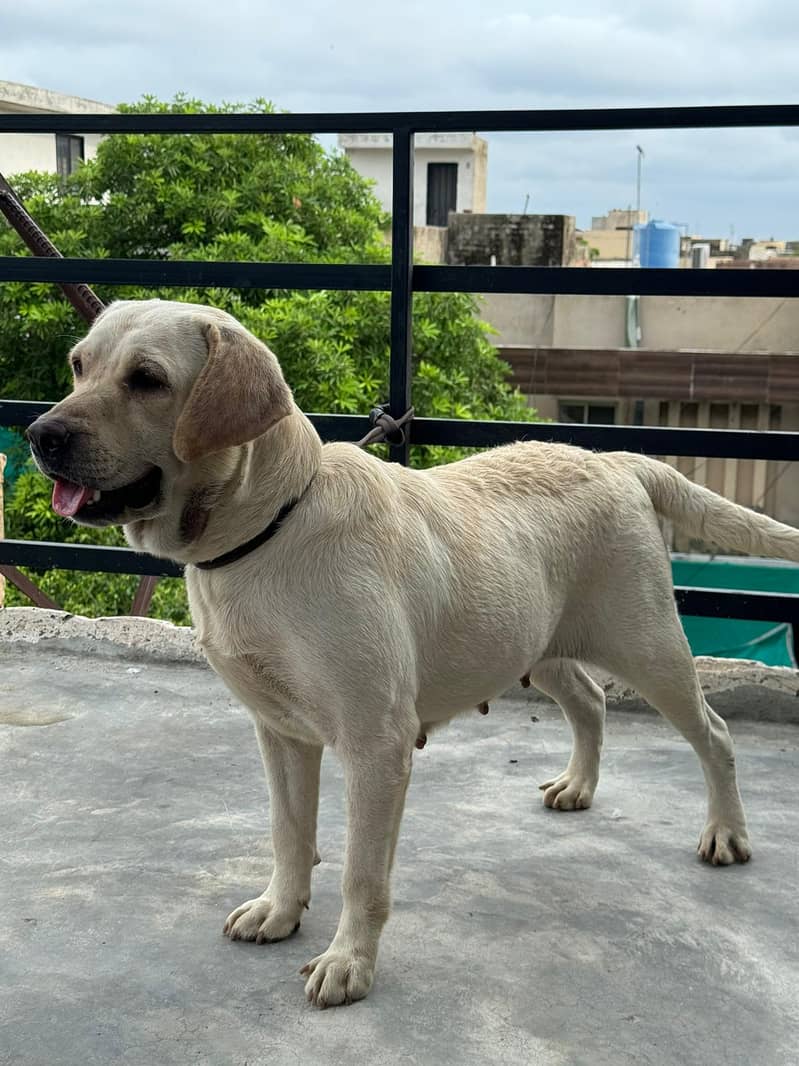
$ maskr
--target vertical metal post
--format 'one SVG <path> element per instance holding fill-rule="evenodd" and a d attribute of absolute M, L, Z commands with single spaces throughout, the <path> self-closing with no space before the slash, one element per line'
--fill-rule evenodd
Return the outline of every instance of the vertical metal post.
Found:
<path fill-rule="evenodd" d="M 390 356 L 389 412 L 395 419 L 404 414 L 411 405 L 412 353 L 412 306 L 414 158 L 414 137 L 410 128 L 404 127 L 393 130 L 393 171 Z M 405 444 L 390 446 L 390 460 L 408 465 L 410 451 L 409 440 L 411 428 L 409 424 L 405 428 Z"/>

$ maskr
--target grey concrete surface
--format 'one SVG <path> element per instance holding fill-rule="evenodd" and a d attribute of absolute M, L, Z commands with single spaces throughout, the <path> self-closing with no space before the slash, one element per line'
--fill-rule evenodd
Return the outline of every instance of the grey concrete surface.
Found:
<path fill-rule="evenodd" d="M 532 1064 L 590 1066 L 649 1064 L 794 1066 L 799 1045 L 799 917 L 796 813 L 799 796 L 799 730 L 793 725 L 744 721 L 732 723 L 756 856 L 748 866 L 713 870 L 693 854 L 704 814 L 704 784 L 694 753 L 656 716 L 611 713 L 600 788 L 592 811 L 565 813 L 544 810 L 536 785 L 566 764 L 569 732 L 552 705 L 511 699 L 494 704 L 487 719 L 475 713 L 432 737 L 415 761 L 394 880 L 394 912 L 384 934 L 376 984 L 366 1002 L 320 1013 L 305 1003 L 299 968 L 326 947 L 337 920 L 344 830 L 341 775 L 336 761 L 325 758 L 314 898 L 298 935 L 279 945 L 232 944 L 220 934 L 227 911 L 261 890 L 270 864 L 265 787 L 250 721 L 207 670 L 195 664 L 92 653 L 85 647 L 0 642 L 0 735 L 3 808 L 0 861 L 0 1062 L 15 1066 L 337 1064 Z"/>

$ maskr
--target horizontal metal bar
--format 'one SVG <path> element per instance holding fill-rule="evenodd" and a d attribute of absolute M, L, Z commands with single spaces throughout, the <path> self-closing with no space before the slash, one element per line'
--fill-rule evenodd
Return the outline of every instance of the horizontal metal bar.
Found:
<path fill-rule="evenodd" d="M 537 422 L 481 421 L 416 417 L 409 427 L 412 444 L 469 447 L 490 447 L 520 440 L 554 441 L 602 451 L 630 451 L 653 455 L 673 455 L 703 457 L 764 459 L 799 461 L 799 434 L 787 432 L 626 426 Z M 367 417 L 357 415 L 313 414 L 307 415 L 324 441 L 353 441 L 361 440 L 371 427 Z M 51 404 L 30 401 L 0 400 L 0 426 L 25 427 L 50 408 Z"/>
<path fill-rule="evenodd" d="M 309 413 L 307 416 L 316 429 L 323 441 L 330 442 L 358 442 L 374 427 L 367 416 L 358 415 Z"/>
<path fill-rule="evenodd" d="M 527 423 L 503 421 L 474 421 L 451 419 L 415 418 L 410 427 L 412 444 L 472 447 L 488 447 L 520 440 L 555 441 L 601 451 L 629 451 L 655 455 L 678 455 L 704 457 L 799 460 L 799 434 L 785 432 L 590 425 L 555 423 Z"/>
<path fill-rule="evenodd" d="M 303 290 L 320 289 L 363 291 L 387 291 L 390 287 L 390 268 L 386 265 L 354 264 L 315 264 L 240 262 L 168 261 L 137 259 L 85 259 L 75 258 L 47 259 L 24 256 L 0 257 L 0 281 L 33 282 L 89 282 L 97 284 L 157 286 L 250 288 Z"/>
<path fill-rule="evenodd" d="M 524 293 L 614 295 L 768 297 L 799 298 L 799 272 L 784 270 L 698 270 L 621 268 L 612 270 L 585 268 L 542 267 L 418 266 L 413 266 L 413 290 L 420 292 Z M 294 290 L 322 289 L 359 291 L 388 291 L 390 287 L 390 267 L 383 265 L 359 264 L 317 264 L 135 260 L 123 259 L 51 259 L 17 256 L 0 258 L 0 281 L 58 283 L 88 281 L 97 284 L 192 287 L 271 288 Z"/>
<path fill-rule="evenodd" d="M 436 292 L 581 294 L 596 295 L 713 296 L 746 297 L 799 297 L 799 271 L 738 269 L 706 270 L 653 268 L 625 268 L 611 269 L 572 267 L 480 266 L 442 266 L 420 265 L 413 268 L 414 291 Z"/>
<path fill-rule="evenodd" d="M 120 548 L 10 540 L 0 540 L 0 566 L 25 566 L 39 570 L 55 569 L 160 576 L 182 576 L 182 569 L 175 564 Z M 674 588 L 677 604 L 681 614 L 708 617 L 725 617 L 776 622 L 799 622 L 799 595 L 764 593 L 760 592 L 680 587 Z"/>
<path fill-rule="evenodd" d="M 45 402 L 8 400 L 0 399 L 0 426 L 21 428 L 25 428 L 53 406 L 53 404 Z"/>
<path fill-rule="evenodd" d="M 35 570 L 58 569 L 143 575 L 181 577 L 183 569 L 175 563 L 123 548 L 78 544 L 0 539 L 0 564 L 29 567 Z"/>
<path fill-rule="evenodd" d="M 456 111 L 264 114 L 39 114 L 25 113 L 0 115 L 0 132 L 21 133 L 69 132 L 90 133 L 388 133 L 399 127 L 415 132 L 480 132 L 622 130 L 791 126 L 799 124 L 799 108 L 795 105 L 734 105 L 728 106 Z"/>
<path fill-rule="evenodd" d="M 766 297 L 799 298 L 799 272 L 776 270 L 688 270 L 623 268 L 611 270 L 584 268 L 541 267 L 417 266 L 413 268 L 413 289 L 418 292 L 529 293 L 557 294 Z M 193 287 L 270 288 L 293 290 L 322 289 L 358 291 L 388 291 L 390 287 L 390 267 L 383 265 L 359 264 L 318 264 L 222 262 L 13 257 L 0 257 L 0 281 L 57 283 L 87 281 L 97 284 Z"/>
<path fill-rule="evenodd" d="M 680 614 L 687 616 L 736 618 L 757 621 L 799 623 L 799 595 L 707 588 L 697 588 L 676 586 L 675 596 Z"/>

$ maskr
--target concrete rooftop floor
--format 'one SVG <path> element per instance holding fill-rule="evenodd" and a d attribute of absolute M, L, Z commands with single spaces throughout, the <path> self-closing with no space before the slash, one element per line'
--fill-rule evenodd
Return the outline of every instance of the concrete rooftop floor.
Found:
<path fill-rule="evenodd" d="M 21 1066 L 137 1064 L 428 1064 L 670 1064 L 778 1066 L 799 1062 L 799 910 L 796 814 L 799 803 L 799 726 L 739 720 L 732 724 L 756 857 L 747 867 L 716 869 L 701 864 L 693 853 L 704 815 L 704 785 L 698 763 L 687 745 L 655 716 L 611 711 L 601 784 L 592 811 L 563 813 L 544 810 L 536 784 L 564 768 L 569 748 L 569 730 L 552 704 L 508 700 L 492 705 L 489 717 L 467 716 L 433 738 L 415 760 L 394 880 L 394 911 L 383 937 L 376 982 L 367 1001 L 320 1013 L 305 1002 L 299 967 L 326 947 L 337 923 L 344 828 L 341 773 L 334 759 L 325 757 L 314 899 L 297 936 L 279 945 L 232 944 L 220 933 L 228 911 L 263 888 L 270 863 L 265 785 L 250 720 L 204 666 L 127 658 L 98 646 L 97 653 L 0 643 L 0 732 L 3 809 L 0 860 L 0 1062 Z"/>

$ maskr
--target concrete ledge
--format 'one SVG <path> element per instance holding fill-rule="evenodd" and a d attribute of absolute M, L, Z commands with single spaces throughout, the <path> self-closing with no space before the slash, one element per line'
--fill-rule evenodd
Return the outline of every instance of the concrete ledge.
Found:
<path fill-rule="evenodd" d="M 706 698 L 716 712 L 724 718 L 799 724 L 799 672 L 788 668 L 767 666 L 757 661 L 702 657 L 697 657 L 695 661 L 701 686 Z M 639 712 L 652 712 L 651 706 L 632 689 L 610 675 L 593 668 L 591 674 L 604 688 L 609 709 Z M 542 694 L 516 686 L 507 696 L 526 698 L 532 701 L 541 701 Z"/>
<path fill-rule="evenodd" d="M 31 644 L 48 650 L 56 646 L 65 653 L 103 655 L 138 660 L 146 660 L 202 663 L 205 659 L 196 644 L 194 629 L 155 619 L 126 616 L 92 619 L 58 611 L 25 607 L 0 609 L 0 643 Z"/>
<path fill-rule="evenodd" d="M 68 654 L 107 656 L 142 661 L 205 663 L 204 657 L 195 642 L 195 630 L 159 620 L 126 616 L 94 619 L 36 608 L 0 608 L 0 643 L 32 644 L 46 650 L 58 649 Z M 696 662 L 702 689 L 715 710 L 724 717 L 799 724 L 799 672 L 784 667 L 770 667 L 754 661 L 699 657 Z M 594 675 L 606 691 L 609 707 L 639 712 L 649 710 L 649 705 L 634 691 L 609 675 L 593 670 Z M 543 697 L 536 689 L 524 689 L 517 684 L 506 695 L 511 698 L 540 702 Z"/>

